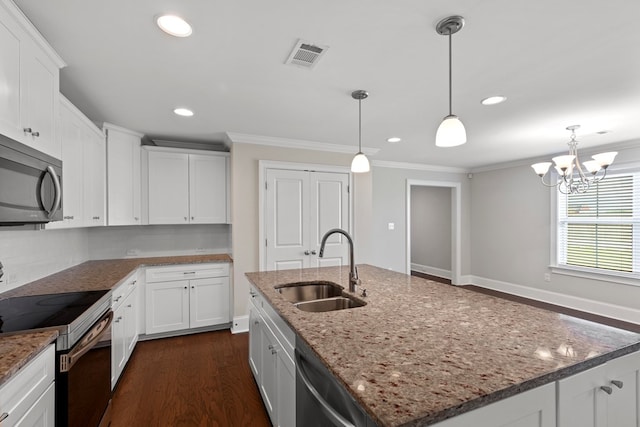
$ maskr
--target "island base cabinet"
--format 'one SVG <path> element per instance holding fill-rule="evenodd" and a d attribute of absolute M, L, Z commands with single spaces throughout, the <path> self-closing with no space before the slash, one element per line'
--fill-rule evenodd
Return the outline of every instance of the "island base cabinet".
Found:
<path fill-rule="evenodd" d="M 452 418 L 432 425 L 436 427 L 556 427 L 556 393 L 555 382 L 546 385 L 524 392 Z"/>
<path fill-rule="evenodd" d="M 55 385 L 51 384 L 48 388 L 22 418 L 16 424 L 7 423 L 6 426 L 12 425 L 16 427 L 54 427 L 55 419 Z M 1 426 L 5 427 L 5 422 L 3 422 Z"/>
<path fill-rule="evenodd" d="M 638 427 L 640 423 L 639 413 L 640 407 L 640 395 L 638 394 L 640 365 L 640 353 L 634 353 L 613 360 L 589 370 L 558 381 L 558 427 Z"/>

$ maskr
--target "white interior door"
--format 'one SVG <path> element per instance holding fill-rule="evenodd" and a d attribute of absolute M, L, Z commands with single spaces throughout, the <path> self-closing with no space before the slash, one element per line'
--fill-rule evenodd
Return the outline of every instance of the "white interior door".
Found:
<path fill-rule="evenodd" d="M 348 263 L 348 248 L 345 237 L 338 234 L 332 235 L 327 241 L 324 258 L 319 258 L 318 254 L 322 237 L 330 229 L 339 227 L 349 232 L 349 196 L 348 189 L 349 173 L 315 172 L 300 170 L 266 169 L 265 204 L 264 208 L 266 247 L 265 270 L 294 269 L 321 266 L 343 265 Z"/>
<path fill-rule="evenodd" d="M 266 176 L 267 184 L 265 193 L 266 257 L 266 270 L 276 270 L 304 268 L 309 267 L 309 229 L 308 225 L 309 211 L 309 173 L 304 171 L 268 169 Z"/>
<path fill-rule="evenodd" d="M 348 188 L 349 178 L 348 174 L 344 173 L 310 172 L 310 222 L 310 267 L 325 266 L 339 266 L 348 264 L 348 245 L 345 237 L 341 234 L 332 234 L 327 240 L 323 258 L 319 258 L 317 254 L 319 251 L 322 238 L 327 231 L 334 228 L 340 228 L 349 232 L 349 200 Z"/>

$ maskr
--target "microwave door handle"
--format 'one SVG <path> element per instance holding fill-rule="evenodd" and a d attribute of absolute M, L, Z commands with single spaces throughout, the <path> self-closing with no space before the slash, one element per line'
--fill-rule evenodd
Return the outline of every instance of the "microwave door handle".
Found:
<path fill-rule="evenodd" d="M 64 354 L 60 356 L 60 372 L 68 372 L 77 361 L 86 353 L 97 344 L 105 330 L 111 325 L 113 317 L 113 311 L 109 311 L 85 336 L 68 354 Z"/>
<path fill-rule="evenodd" d="M 49 165 L 46 170 L 51 176 L 54 184 L 55 190 L 55 197 L 54 204 L 51 210 L 47 212 L 49 218 L 53 217 L 58 210 L 60 206 L 61 196 L 61 188 L 59 180 L 57 175 L 53 167 Z"/>

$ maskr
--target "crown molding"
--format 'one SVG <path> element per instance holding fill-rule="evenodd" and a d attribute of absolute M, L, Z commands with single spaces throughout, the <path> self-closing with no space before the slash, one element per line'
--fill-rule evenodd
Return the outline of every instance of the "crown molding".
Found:
<path fill-rule="evenodd" d="M 233 132 L 227 132 L 228 140 L 233 144 L 240 143 L 260 145 L 288 148 L 342 153 L 355 154 L 358 147 L 352 146 L 348 146 L 337 144 L 295 139 L 246 134 Z M 362 147 L 363 152 L 367 155 L 375 155 L 381 149 L 368 147 Z"/>
<path fill-rule="evenodd" d="M 388 161 L 378 160 L 372 160 L 372 165 L 376 167 L 380 167 L 402 169 L 418 170 L 435 172 L 454 173 L 467 173 L 470 171 L 465 168 L 454 167 L 433 165 L 413 163 L 403 162 Z"/>

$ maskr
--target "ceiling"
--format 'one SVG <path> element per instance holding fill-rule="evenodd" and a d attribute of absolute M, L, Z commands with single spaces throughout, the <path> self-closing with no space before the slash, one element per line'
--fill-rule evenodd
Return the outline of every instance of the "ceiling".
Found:
<path fill-rule="evenodd" d="M 640 24 L 640 1 L 636 0 L 338 0 L 119 0 L 99 1 L 73 0 L 18 0 L 14 1 L 68 64 L 61 72 L 61 92 L 95 122 L 108 122 L 138 131 L 156 139 L 220 143 L 228 132 L 285 140 L 349 146 L 358 151 L 358 107 L 350 92 L 364 88 L 371 96 L 362 102 L 362 146 L 380 150 L 370 159 L 469 168 L 563 152 L 570 135 L 565 127 L 579 123 L 578 139 L 582 148 L 640 139 Z M 453 111 L 465 124 L 469 141 L 461 147 L 439 148 L 434 145 L 436 128 L 448 111 L 448 39 L 435 33 L 437 21 L 455 13 L 465 18 L 465 27 L 453 37 Z M 312 70 L 284 64 L 298 39 L 330 47 Z M 166 12 L 177 13 L 193 25 L 193 36 L 175 39 L 159 30 L 153 17 Z M 496 93 L 508 97 L 504 104 L 483 107 L 479 100 Z M 195 111 L 191 119 L 174 115 L 172 111 L 182 105 Z M 394 145 L 385 141 L 394 135 L 403 139 Z"/>

